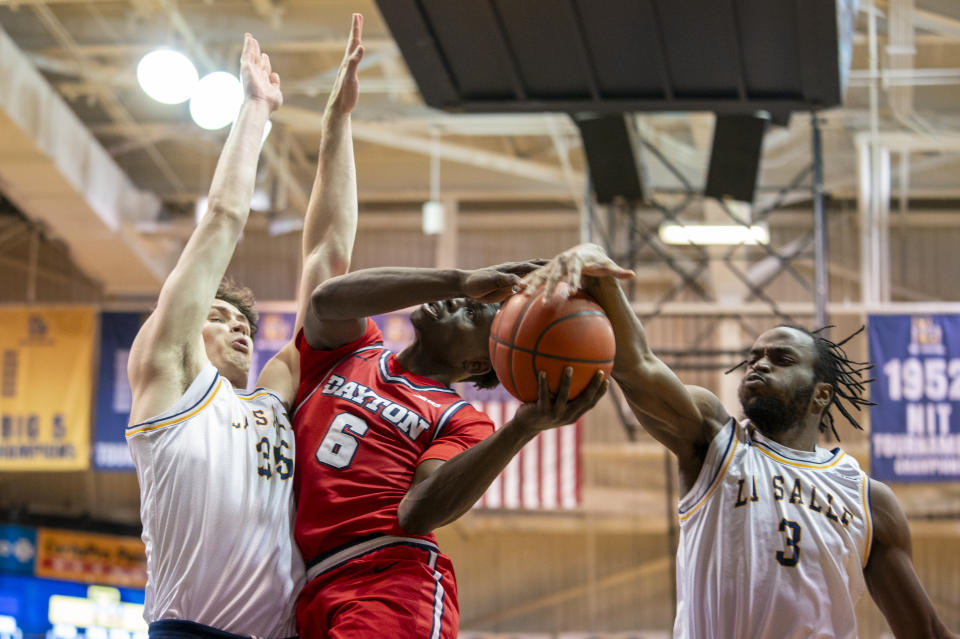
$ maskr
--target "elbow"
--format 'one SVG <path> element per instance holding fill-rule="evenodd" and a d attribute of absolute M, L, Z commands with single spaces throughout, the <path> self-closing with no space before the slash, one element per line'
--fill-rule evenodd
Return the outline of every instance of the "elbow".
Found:
<path fill-rule="evenodd" d="M 433 522 L 429 521 L 423 509 L 419 509 L 412 505 L 405 499 L 401 503 L 398 509 L 397 516 L 399 526 L 407 533 L 421 536 L 430 534 L 437 525 Z"/>
<path fill-rule="evenodd" d="M 248 216 L 249 209 L 242 209 L 227 202 L 219 198 L 209 198 L 207 209 L 203 217 L 216 221 L 229 222 L 236 223 L 243 227 Z"/>
<path fill-rule="evenodd" d="M 310 305 L 315 317 L 321 320 L 331 320 L 344 319 L 336 314 L 342 300 L 338 300 L 337 290 L 338 278 L 332 278 L 322 283 L 315 288 L 311 294 Z"/>
<path fill-rule="evenodd" d="M 327 278 L 343 275 L 349 270 L 353 246 L 352 242 L 342 238 L 325 236 L 318 245 L 312 248 L 305 248 L 303 263 L 303 272 L 307 273 L 313 271 L 325 273 Z"/>
<path fill-rule="evenodd" d="M 638 380 L 642 379 L 653 363 L 654 357 L 650 354 L 643 353 L 640 349 L 634 348 L 618 348 L 616 353 L 612 375 L 617 381 L 623 383 L 629 380 Z"/>

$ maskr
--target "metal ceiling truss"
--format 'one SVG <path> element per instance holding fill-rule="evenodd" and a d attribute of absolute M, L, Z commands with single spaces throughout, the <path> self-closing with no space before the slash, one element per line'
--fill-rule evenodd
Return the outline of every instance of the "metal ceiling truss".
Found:
<path fill-rule="evenodd" d="M 788 275 L 810 293 L 819 322 L 824 323 L 826 301 L 826 264 L 823 210 L 822 164 L 818 123 L 815 116 L 811 118 L 812 142 L 812 159 L 785 185 L 779 188 L 773 200 L 755 208 L 751 219 L 747 219 L 727 202 L 709 198 L 729 223 L 746 227 L 767 221 L 785 205 L 795 200 L 799 190 L 804 190 L 816 209 L 811 229 L 781 245 L 770 242 L 758 242 L 755 248 L 742 243 L 723 248 L 711 248 L 694 244 L 676 247 L 665 244 L 658 235 L 659 226 L 667 223 L 681 226 L 702 221 L 701 214 L 707 200 L 659 148 L 643 136 L 639 141 L 645 152 L 641 157 L 642 162 L 657 161 L 681 184 L 677 201 L 668 205 L 656 192 L 649 192 L 646 203 L 620 201 L 606 208 L 606 216 L 599 215 L 591 200 L 588 208 L 590 233 L 597 235 L 615 260 L 631 269 L 636 269 L 644 251 L 675 275 L 675 282 L 652 303 L 652 309 L 643 315 L 647 321 L 664 314 L 682 292 L 689 291 L 699 301 L 714 305 L 720 301 L 730 306 L 730 299 L 718 300 L 716 287 L 721 286 L 729 295 L 729 285 L 716 282 L 725 272 L 742 285 L 740 300 L 744 303 L 760 302 L 772 315 L 786 322 L 797 322 L 793 309 L 784 309 L 767 290 L 781 275 Z M 719 369 L 729 365 L 730 357 L 740 353 L 736 350 L 705 348 L 719 322 L 700 331 L 689 348 L 667 353 L 682 368 Z M 809 256 L 814 248 L 814 282 L 796 270 L 793 263 L 800 258 Z M 734 310 L 729 315 L 748 333 L 754 332 L 755 328 Z M 713 279 L 713 288 L 706 287 L 704 279 Z M 706 361 L 690 362 L 689 357 L 706 358 Z M 823 247 L 818 242 L 818 233 L 822 235 Z"/>

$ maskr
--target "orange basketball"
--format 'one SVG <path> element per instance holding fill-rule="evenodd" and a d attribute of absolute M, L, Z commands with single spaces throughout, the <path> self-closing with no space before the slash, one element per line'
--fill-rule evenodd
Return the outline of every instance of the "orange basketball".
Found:
<path fill-rule="evenodd" d="M 543 299 L 543 289 L 529 293 L 525 292 L 513 296 L 502 305 L 493 322 L 489 340 L 490 359 L 500 381 L 509 392 L 523 402 L 532 402 L 538 399 L 538 370 L 546 371 L 550 391 L 557 392 L 564 367 L 570 366 L 574 370 L 570 391 L 571 399 L 583 391 L 598 369 L 608 375 L 612 369 L 615 352 L 615 340 L 612 326 L 602 308 L 585 293 L 578 292 L 565 299 L 555 295 L 545 303 Z"/>

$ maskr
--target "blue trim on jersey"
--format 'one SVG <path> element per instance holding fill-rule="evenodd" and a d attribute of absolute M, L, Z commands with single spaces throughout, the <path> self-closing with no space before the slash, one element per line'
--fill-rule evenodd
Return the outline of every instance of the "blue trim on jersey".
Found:
<path fill-rule="evenodd" d="M 382 341 L 375 344 L 360 348 L 353 351 L 346 355 L 331 366 L 311 391 L 290 412 L 291 421 L 298 410 L 311 398 L 314 393 L 324 385 L 336 368 L 348 359 L 364 351 L 382 348 Z"/>
<path fill-rule="evenodd" d="M 219 373 L 216 373 L 210 385 L 197 401 L 189 407 L 181 411 L 171 415 L 161 415 L 153 419 L 135 424 L 126 426 L 126 430 L 137 428 L 158 422 L 170 420 L 189 412 L 201 404 L 210 394 L 213 390 L 220 377 Z"/>
<path fill-rule="evenodd" d="M 414 390 L 440 392 L 457 395 L 455 391 L 445 386 L 419 386 L 413 383 L 404 377 L 390 374 L 387 366 L 387 362 L 391 351 L 385 350 L 379 361 L 379 369 L 382 379 L 389 383 L 398 383 L 406 386 Z"/>
<path fill-rule="evenodd" d="M 305 563 L 305 568 L 309 570 L 310 568 L 328 558 L 348 548 L 361 544 L 365 542 L 385 535 L 381 533 L 375 533 L 362 537 L 360 537 L 346 544 L 344 544 L 321 554 L 312 560 Z"/>
<path fill-rule="evenodd" d="M 282 404 L 284 404 L 283 400 L 279 397 L 275 391 L 268 389 L 264 387 L 258 387 L 250 391 L 244 392 L 234 390 L 235 394 L 239 397 L 249 397 L 254 395 L 261 391 L 266 393 L 273 397 Z"/>
<path fill-rule="evenodd" d="M 407 546 L 430 552 L 438 552 L 437 546 L 431 542 L 425 540 L 421 542 L 412 539 L 387 543 L 375 547 L 355 555 L 351 555 L 313 576 L 309 576 L 310 569 L 329 557 L 346 549 L 374 538 L 386 536 L 378 533 L 341 546 L 331 551 L 324 553 L 308 563 L 305 568 L 308 575 L 307 583 L 354 560 L 384 549 L 401 546 Z"/>
<path fill-rule="evenodd" d="M 383 342 L 381 341 L 356 350 L 351 353 L 348 357 L 354 356 L 359 353 L 370 350 L 381 349 L 383 348 Z"/>
<path fill-rule="evenodd" d="M 209 626 L 187 620 L 171 619 L 161 619 L 149 623 L 148 630 L 149 639 L 249 639 L 248 636 L 234 634 Z"/>
<path fill-rule="evenodd" d="M 750 438 L 753 443 L 762 447 L 774 454 L 788 460 L 802 464 L 816 465 L 818 466 L 828 464 L 836 460 L 838 455 L 843 453 L 840 448 L 834 448 L 831 452 L 831 456 L 823 461 L 816 461 L 805 458 L 792 457 L 760 440 Z"/>
<path fill-rule="evenodd" d="M 444 604 L 445 590 L 441 584 L 442 578 L 442 574 L 434 568 L 433 573 L 435 581 L 435 588 L 433 596 L 432 623 L 431 630 L 429 636 L 430 639 L 440 639 L 442 632 L 442 626 L 443 616 L 445 609 Z"/>
<path fill-rule="evenodd" d="M 437 425 L 431 438 L 431 441 L 436 440 L 443 428 L 453 415 L 461 409 L 468 405 L 468 401 L 460 400 L 447 408 L 438 420 Z"/>
<path fill-rule="evenodd" d="M 731 424 L 731 434 L 723 453 L 720 457 L 713 476 L 709 482 L 705 486 L 702 492 L 694 499 L 690 500 L 691 506 L 686 509 L 678 509 L 679 514 L 683 515 L 702 500 L 712 487 L 716 481 L 719 475 L 725 466 L 722 462 L 726 458 L 733 443 L 736 437 L 736 425 L 735 421 L 732 417 L 728 423 Z"/>

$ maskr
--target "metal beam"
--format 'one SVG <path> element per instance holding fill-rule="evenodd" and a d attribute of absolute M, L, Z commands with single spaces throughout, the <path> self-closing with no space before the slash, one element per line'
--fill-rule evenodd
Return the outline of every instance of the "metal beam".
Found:
<path fill-rule="evenodd" d="M 353 139 L 427 156 L 436 153 L 441 159 L 460 163 L 488 170 L 558 186 L 568 186 L 567 176 L 561 167 L 539 163 L 456 143 L 446 142 L 401 132 L 392 127 L 361 122 L 353 122 Z M 294 107 L 285 107 L 274 114 L 274 120 L 294 128 L 313 130 L 319 130 L 323 115 L 307 110 Z M 577 185 L 582 185 L 584 178 L 580 172 L 573 175 Z"/>
<path fill-rule="evenodd" d="M 321 53 L 342 51 L 344 47 L 343 39 L 325 38 L 306 40 L 270 40 L 269 35 L 259 40 L 263 49 L 275 53 Z M 88 57 L 138 57 L 156 48 L 158 43 L 140 41 L 134 42 L 78 44 L 78 48 Z M 368 38 L 364 36 L 363 42 L 365 50 L 372 52 L 384 47 L 396 47 L 391 38 L 377 37 Z M 65 50 L 58 47 L 45 47 L 36 49 L 23 49 L 31 54 L 50 56 L 61 54 Z M 208 36 L 204 44 L 209 49 L 235 47 L 236 43 L 233 38 L 228 42 L 212 42 Z M 0 0 L 1 6 L 4 0 Z"/>
<path fill-rule="evenodd" d="M 401 106 L 390 106 L 398 111 L 398 115 L 389 117 L 389 127 L 405 133 L 429 135 L 435 129 L 442 135 L 473 137 L 543 136 L 548 137 L 561 136 L 568 149 L 580 147 L 580 141 L 576 130 L 567 117 L 554 114 L 493 115 L 479 115 L 465 114 L 451 115 L 426 108 L 405 109 Z M 298 119 L 303 113 L 316 114 L 312 110 L 284 105 L 273 119 L 279 121 L 289 118 L 291 127 L 319 133 L 319 117 Z M 385 122 L 385 114 L 365 107 L 352 115 L 352 123 L 368 123 L 383 126 Z M 108 135 L 122 135 L 121 126 L 113 123 L 90 124 L 91 131 Z M 174 124 L 167 121 L 146 122 L 138 123 L 143 127 L 166 126 L 192 126 L 186 123 Z M 366 79 L 362 90 L 366 92 Z"/>
<path fill-rule="evenodd" d="M 85 77 L 91 77 L 90 81 L 75 82 L 69 81 L 54 82 L 55 86 L 67 97 L 71 98 L 88 95 L 99 95 L 105 85 L 120 90 L 139 90 L 139 86 L 134 75 L 125 73 L 93 79 L 91 74 L 98 73 L 98 69 L 91 69 L 89 73 L 84 72 Z M 412 79 L 371 78 L 363 80 L 363 92 L 369 94 L 378 94 L 415 93 L 415 86 Z M 304 95 L 312 97 L 329 92 L 332 84 L 320 84 L 310 79 L 310 81 L 294 81 L 284 85 L 283 90 L 285 97 Z M 37 66 L 44 70 L 52 70 L 42 64 Z"/>
<path fill-rule="evenodd" d="M 281 8 L 277 7 L 271 0 L 250 0 L 257 14 L 266 19 L 270 22 L 271 27 L 275 29 L 280 27 L 283 12 Z"/>
<path fill-rule="evenodd" d="M 960 134 L 939 134 L 935 136 L 904 132 L 879 132 L 875 138 L 881 147 L 898 152 L 960 152 Z M 860 132 L 855 135 L 855 144 L 865 144 L 870 142 L 874 137 L 868 132 Z"/>
<path fill-rule="evenodd" d="M 50 8 L 42 4 L 36 4 L 32 8 L 37 17 L 58 42 L 74 56 L 77 60 L 86 61 L 86 57 L 78 48 L 76 42 L 70 33 L 54 14 Z M 113 120 L 125 124 L 136 124 L 135 119 L 109 88 L 104 85 L 98 95 L 105 110 Z M 171 186 L 178 190 L 182 190 L 185 185 L 151 141 L 144 140 L 143 148 Z"/>

